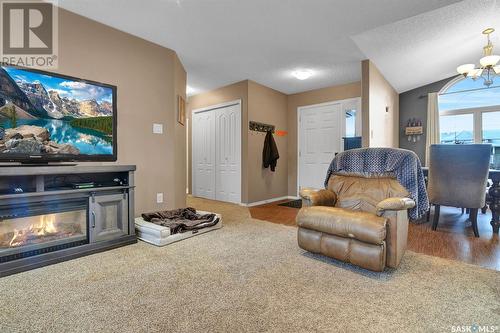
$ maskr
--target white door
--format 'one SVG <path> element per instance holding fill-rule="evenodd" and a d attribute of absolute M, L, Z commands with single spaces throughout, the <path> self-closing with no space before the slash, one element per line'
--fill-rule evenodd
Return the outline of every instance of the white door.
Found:
<path fill-rule="evenodd" d="M 193 156 L 192 160 L 193 176 L 192 186 L 194 196 L 236 203 L 241 203 L 241 103 L 232 103 L 232 104 L 193 111 L 192 126 L 192 148 Z"/>
<path fill-rule="evenodd" d="M 240 195 L 241 191 L 241 133 L 241 121 L 239 108 L 239 104 L 215 110 L 216 158 L 216 200 L 237 203 L 241 201 Z"/>
<path fill-rule="evenodd" d="M 211 199 L 215 199 L 215 113 L 207 111 L 205 112 L 193 113 L 192 128 L 193 137 L 192 144 L 193 157 L 192 161 L 193 165 L 193 195 L 199 197 Z"/>
<path fill-rule="evenodd" d="M 342 107 L 341 103 L 329 104 L 303 108 L 299 108 L 299 188 L 309 187 L 312 188 L 324 188 L 324 182 L 329 165 L 336 154 L 342 151 L 342 137 L 344 129 Z"/>

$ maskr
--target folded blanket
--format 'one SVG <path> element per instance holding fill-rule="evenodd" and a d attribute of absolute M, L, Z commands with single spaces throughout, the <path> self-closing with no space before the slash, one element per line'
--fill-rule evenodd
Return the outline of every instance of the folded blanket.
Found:
<path fill-rule="evenodd" d="M 332 161 L 328 170 L 324 184 L 326 189 L 330 177 L 333 173 L 342 172 L 347 172 L 377 174 L 393 174 L 402 186 L 410 193 L 410 197 L 415 201 L 416 206 L 409 210 L 409 217 L 413 220 L 418 220 L 426 213 L 429 208 L 429 203 L 427 194 L 425 181 L 419 158 L 414 152 L 408 150 L 392 148 L 360 148 L 346 151 L 338 154 Z"/>
<path fill-rule="evenodd" d="M 191 207 L 178 209 L 167 211 L 161 211 L 141 214 L 144 220 L 158 225 L 170 228 L 171 234 L 181 233 L 187 231 L 200 229 L 216 225 L 219 221 L 215 214 L 197 214 L 195 209 Z"/>

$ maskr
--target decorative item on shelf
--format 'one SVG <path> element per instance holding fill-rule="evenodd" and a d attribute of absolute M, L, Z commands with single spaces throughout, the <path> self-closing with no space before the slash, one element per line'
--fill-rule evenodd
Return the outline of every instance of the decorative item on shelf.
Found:
<path fill-rule="evenodd" d="M 178 107 L 177 116 L 177 121 L 182 125 L 186 124 L 185 123 L 186 116 L 185 113 L 185 101 L 183 97 L 179 95 L 178 94 L 178 98 L 177 109 Z"/>
<path fill-rule="evenodd" d="M 271 131 L 271 133 L 274 133 L 275 131 L 275 126 L 273 125 L 257 122 L 253 121 L 249 121 L 249 130 L 252 131 L 267 133 L 267 132 Z"/>
<path fill-rule="evenodd" d="M 487 44 L 483 48 L 483 56 L 480 60 L 480 66 L 476 68 L 475 64 L 465 64 L 457 67 L 457 72 L 463 75 L 467 78 L 472 78 L 474 81 L 481 77 L 484 81 L 484 85 L 488 87 L 493 84 L 493 80 L 496 76 L 500 75 L 500 65 L 497 64 L 500 62 L 500 55 L 493 55 L 493 45 L 490 39 L 490 34 L 496 30 L 492 28 L 487 28 L 482 33 L 487 36 Z"/>
<path fill-rule="evenodd" d="M 407 126 L 405 129 L 405 134 L 407 137 L 409 142 L 413 141 L 414 142 L 420 141 L 420 137 L 423 135 L 423 131 L 422 120 L 413 118 L 408 120 Z"/>

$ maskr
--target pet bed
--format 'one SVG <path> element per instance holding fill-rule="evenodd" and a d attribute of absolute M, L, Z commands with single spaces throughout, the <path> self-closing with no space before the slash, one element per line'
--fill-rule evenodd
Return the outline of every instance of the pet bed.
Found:
<path fill-rule="evenodd" d="M 137 237 L 144 241 L 157 246 L 163 246 L 198 235 L 214 230 L 222 228 L 222 216 L 219 214 L 215 214 L 219 221 L 216 225 L 200 229 L 187 231 L 171 235 L 170 228 L 145 221 L 142 217 L 135 218 L 135 225 Z M 197 211 L 198 214 L 210 214 L 210 212 L 201 211 Z"/>

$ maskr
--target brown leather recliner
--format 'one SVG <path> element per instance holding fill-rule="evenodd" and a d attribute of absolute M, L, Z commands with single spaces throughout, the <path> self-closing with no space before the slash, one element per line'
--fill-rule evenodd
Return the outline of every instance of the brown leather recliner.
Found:
<path fill-rule="evenodd" d="M 394 178 L 389 175 L 345 174 L 335 174 L 330 177 L 327 189 L 318 191 L 308 190 L 301 190 L 301 195 L 303 202 L 303 207 L 299 212 L 296 219 L 298 227 L 298 244 L 301 248 L 314 253 L 318 253 L 374 271 L 383 271 L 386 266 L 396 268 L 399 264 L 407 247 L 408 221 L 407 210 L 415 206 L 415 202 L 410 198 L 407 190 Z"/>

